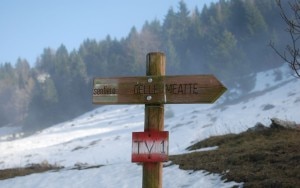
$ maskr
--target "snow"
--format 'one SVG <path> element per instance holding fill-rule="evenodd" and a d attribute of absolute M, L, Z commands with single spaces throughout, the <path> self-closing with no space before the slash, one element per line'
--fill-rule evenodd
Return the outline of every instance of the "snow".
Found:
<path fill-rule="evenodd" d="M 5 127 L 0 127 L 0 142 L 4 140 L 9 140 L 23 136 L 23 133 L 20 133 L 22 129 L 23 128 L 19 126 L 15 127 L 9 126 L 3 126 Z"/>
<path fill-rule="evenodd" d="M 142 177 L 141 179 L 142 170 L 141 166 L 128 163 L 124 163 L 120 164 L 114 164 L 102 167 L 98 169 L 82 170 L 67 170 L 58 172 L 48 172 L 40 174 L 34 174 L 20 178 L 8 179 L 0 182 L 1 187 L 9 187 L 20 188 L 27 187 L 50 188 L 58 187 L 63 188 L 77 188 L 88 187 L 94 188 L 94 187 L 117 188 L 121 187 L 126 188 L 140 188 L 142 184 Z M 220 176 L 216 174 L 209 174 L 203 171 L 198 171 L 196 172 L 179 170 L 177 164 L 163 169 L 164 172 L 163 187 L 193 187 L 197 188 L 202 186 L 205 187 L 231 187 L 234 185 L 242 185 L 232 182 L 224 183 L 224 181 L 220 180 Z"/>
<path fill-rule="evenodd" d="M 45 188 L 64 187 L 142 187 L 142 166 L 131 162 L 132 132 L 139 132 L 144 130 L 144 105 L 119 105 L 111 106 L 107 105 L 96 109 L 72 120 L 55 125 L 31 136 L 13 140 L 7 139 L 7 135 L 13 134 L 15 130 L 0 129 L 0 169 L 20 167 L 33 163 L 40 163 L 44 161 L 66 167 L 61 170 L 29 175 L 0 181 L 0 187 L 21 188 L 41 187 Z M 187 153 L 186 148 L 196 142 L 214 135 L 220 135 L 230 133 L 238 133 L 244 131 L 260 122 L 266 125 L 270 124 L 270 118 L 275 117 L 286 120 L 300 122 L 299 111 L 297 107 L 300 103 L 300 94 L 299 79 L 294 78 L 287 73 L 288 69 L 284 67 L 257 74 L 255 88 L 247 94 L 241 97 L 242 101 L 233 101 L 226 104 L 214 103 L 216 104 L 165 105 L 165 130 L 169 132 L 169 155 Z M 221 179 L 221 175 L 208 173 L 204 171 L 188 171 L 180 170 L 178 166 L 166 163 L 163 172 L 163 187 L 232 187 L 233 185 L 242 186 L 242 183 L 230 182 Z M 78 163 L 86 163 L 90 165 L 105 165 L 101 167 L 82 170 L 71 170 Z M 201 149 L 201 151 L 218 149 L 217 145 L 214 147 Z M 275 72 L 282 72 L 281 80 L 276 76 Z"/>

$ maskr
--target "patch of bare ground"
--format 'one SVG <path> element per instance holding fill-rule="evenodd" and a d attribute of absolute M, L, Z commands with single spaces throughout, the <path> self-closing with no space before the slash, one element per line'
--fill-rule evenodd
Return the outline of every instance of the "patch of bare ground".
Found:
<path fill-rule="evenodd" d="M 0 180 L 2 180 L 16 177 L 20 176 L 24 176 L 36 173 L 41 173 L 49 171 L 58 171 L 62 169 L 69 170 L 86 170 L 94 168 L 99 168 L 105 165 L 90 165 L 86 163 L 76 162 L 78 163 L 74 164 L 74 167 L 68 168 L 61 166 L 55 164 L 55 165 L 50 164 L 46 161 L 39 164 L 32 164 L 28 165 L 25 167 L 16 168 L 4 169 L 0 170 Z"/>
<path fill-rule="evenodd" d="M 273 128 L 265 128 L 257 130 L 251 130 L 238 134 L 232 134 L 221 136 L 215 136 L 195 144 L 187 148 L 190 150 L 194 150 L 207 147 L 216 146 L 220 147 L 216 150 L 190 153 L 181 155 L 175 155 L 169 157 L 172 162 L 179 165 L 181 169 L 188 170 L 205 170 L 209 172 L 222 174 L 222 178 L 228 181 L 244 182 L 244 187 L 268 187 L 272 188 L 291 187 L 300 187 L 300 131 L 295 129 L 277 128 L 271 127 Z"/>
<path fill-rule="evenodd" d="M 5 169 L 0 170 L 0 180 L 2 180 L 12 178 L 19 176 L 24 176 L 29 175 L 35 173 L 40 173 L 52 170 L 58 170 L 62 168 L 64 168 L 63 167 L 56 165 L 52 165 L 47 162 L 43 162 L 40 164 L 31 164 L 25 167 Z"/>

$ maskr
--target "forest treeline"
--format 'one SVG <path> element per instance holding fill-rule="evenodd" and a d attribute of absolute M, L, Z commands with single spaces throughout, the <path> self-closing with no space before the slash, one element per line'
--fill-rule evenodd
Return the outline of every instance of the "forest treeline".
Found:
<path fill-rule="evenodd" d="M 213 3 L 199 11 L 197 7 L 190 11 L 184 2 L 180 1 L 176 10 L 170 8 L 161 24 L 158 20 L 146 21 L 140 31 L 133 27 L 127 36 L 118 40 L 112 38 L 108 35 L 104 40 L 87 39 L 76 49 L 69 51 L 63 44 L 56 49 L 45 48 L 32 68 L 26 59 L 19 58 L 13 66 L 10 62 L 0 63 L 0 126 L 11 125 L 24 125 L 24 130 L 37 130 L 59 122 L 67 120 L 94 108 L 92 104 L 92 81 L 94 77 L 123 76 L 130 76 L 145 75 L 145 66 L 146 54 L 153 51 L 160 51 L 166 53 L 167 69 L 167 74 L 215 74 L 229 89 L 234 88 L 240 92 L 245 93 L 253 88 L 255 78 L 253 73 L 275 67 L 280 65 L 280 60 L 268 45 L 271 40 L 278 46 L 284 46 L 289 37 L 284 29 L 286 27 L 280 17 L 278 8 L 275 0 L 221 0 L 217 3 Z"/>

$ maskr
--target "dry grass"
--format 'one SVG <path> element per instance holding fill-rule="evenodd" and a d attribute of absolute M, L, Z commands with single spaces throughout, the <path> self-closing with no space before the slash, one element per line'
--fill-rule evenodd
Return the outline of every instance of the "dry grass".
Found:
<path fill-rule="evenodd" d="M 19 176 L 24 176 L 29 175 L 35 173 L 40 173 L 52 170 L 58 170 L 64 167 L 61 167 L 56 165 L 52 165 L 44 162 L 40 164 L 32 164 L 26 167 L 22 168 L 16 168 L 6 169 L 0 170 L 0 180 L 2 180 L 12 178 Z"/>
<path fill-rule="evenodd" d="M 75 164 L 74 163 L 74 167 L 69 168 L 65 168 L 56 164 L 52 165 L 53 164 L 49 164 L 46 160 L 39 164 L 31 164 L 26 167 L 21 168 L 17 168 L 5 169 L 0 170 L 0 180 L 2 180 L 12 178 L 19 176 L 24 176 L 29 175 L 35 173 L 40 173 L 48 171 L 59 171 L 60 169 L 75 170 L 86 170 L 94 168 L 99 168 L 105 165 L 89 165 L 88 163 L 84 163 L 78 162 Z"/>
<path fill-rule="evenodd" d="M 250 131 L 235 135 L 234 134 L 212 137 L 206 140 L 200 142 L 188 148 L 191 150 L 212 146 L 219 146 L 219 149 L 211 151 L 200 152 L 196 152 L 188 154 L 174 156 L 170 156 L 170 160 L 175 164 L 179 164 L 181 169 L 192 170 L 206 170 L 210 172 L 222 174 L 224 179 L 229 181 L 244 182 L 244 187 L 272 187 L 276 188 L 285 187 L 300 187 L 300 131 L 285 129 L 265 129 L 267 130 L 255 131 Z"/>

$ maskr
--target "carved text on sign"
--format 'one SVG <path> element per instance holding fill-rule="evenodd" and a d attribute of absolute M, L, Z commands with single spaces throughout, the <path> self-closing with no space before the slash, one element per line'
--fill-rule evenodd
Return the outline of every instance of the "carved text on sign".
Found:
<path fill-rule="evenodd" d="M 107 95 L 114 94 L 118 94 L 118 90 L 116 88 L 112 87 L 109 85 L 104 85 L 101 87 L 100 85 L 99 88 L 95 88 L 93 91 L 93 95 Z"/>
<path fill-rule="evenodd" d="M 171 94 L 198 94 L 198 84 L 196 83 L 188 83 L 186 84 L 167 84 L 165 85 L 166 89 L 167 92 Z"/>
<path fill-rule="evenodd" d="M 155 94 L 159 93 L 158 87 L 159 88 L 157 84 L 137 84 L 135 85 L 134 86 L 134 94 Z"/>
<path fill-rule="evenodd" d="M 160 162 L 167 161 L 168 159 L 168 132 L 166 131 L 148 131 L 146 132 L 133 132 L 132 135 L 132 162 Z"/>

